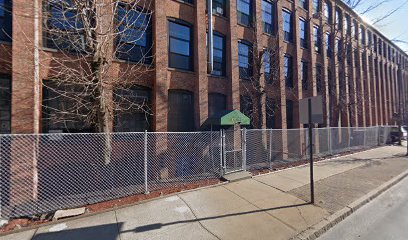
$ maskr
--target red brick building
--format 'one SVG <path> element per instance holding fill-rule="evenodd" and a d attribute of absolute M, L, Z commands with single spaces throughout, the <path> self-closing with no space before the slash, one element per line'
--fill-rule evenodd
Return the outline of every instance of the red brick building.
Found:
<path fill-rule="evenodd" d="M 323 94 L 325 126 L 369 126 L 395 124 L 394 113 L 406 114 L 408 71 L 408 56 L 377 30 L 362 21 L 360 17 L 340 1 L 302 0 L 291 1 L 247 0 L 213 0 L 214 52 L 214 70 L 210 75 L 207 71 L 207 24 L 206 1 L 190 0 L 154 0 L 147 10 L 153 12 L 150 24 L 152 34 L 144 39 L 143 45 L 151 46 L 154 69 L 150 75 L 138 80 L 139 91 L 152 105 L 153 113 L 148 122 L 138 113 L 126 117 L 124 127 L 115 129 L 119 131 L 140 131 L 146 129 L 154 131 L 186 131 L 199 130 L 210 115 L 222 110 L 239 109 L 251 117 L 255 128 L 299 128 L 298 99 Z M 58 51 L 47 46 L 41 26 L 44 20 L 39 12 L 39 38 L 41 42 L 39 76 L 35 74 L 34 45 L 36 26 L 34 19 L 34 1 L 20 0 L 0 0 L 0 28 L 0 133 L 23 133 L 65 131 L 61 126 L 47 123 L 42 117 L 42 104 L 53 104 L 42 101 L 46 93 L 40 88 L 39 98 L 35 97 L 35 79 L 44 80 L 49 79 L 49 56 L 58 56 Z M 262 55 L 263 66 L 257 70 L 254 61 L 261 49 L 275 48 L 276 56 Z M 124 63 L 122 58 L 113 64 L 112 75 L 119 74 Z M 251 78 L 252 74 L 258 74 L 258 82 L 255 89 Z M 42 0 L 38 9 L 43 9 Z"/>

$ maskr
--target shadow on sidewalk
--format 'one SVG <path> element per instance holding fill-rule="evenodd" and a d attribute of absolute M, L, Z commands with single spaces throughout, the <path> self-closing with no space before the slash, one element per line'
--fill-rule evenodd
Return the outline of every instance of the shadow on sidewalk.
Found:
<path fill-rule="evenodd" d="M 106 224 L 97 226 L 77 228 L 78 229 L 69 229 L 56 232 L 51 232 L 39 233 L 34 236 L 31 240 L 79 240 L 84 239 L 107 240 L 115 240 L 119 239 L 119 231 L 122 227 L 124 223 L 113 223 L 111 224 Z"/>
<path fill-rule="evenodd" d="M 304 203 L 302 204 L 297 204 L 285 206 L 277 207 L 273 208 L 261 209 L 250 211 L 235 213 L 209 217 L 199 218 L 188 220 L 178 221 L 166 223 L 158 223 L 141 226 L 136 228 L 132 230 L 121 231 L 121 233 L 132 232 L 145 232 L 159 229 L 163 227 L 173 225 L 180 224 L 191 223 L 209 220 L 224 218 L 238 216 L 263 212 L 282 209 L 293 208 L 302 206 L 311 205 L 311 203 Z"/>

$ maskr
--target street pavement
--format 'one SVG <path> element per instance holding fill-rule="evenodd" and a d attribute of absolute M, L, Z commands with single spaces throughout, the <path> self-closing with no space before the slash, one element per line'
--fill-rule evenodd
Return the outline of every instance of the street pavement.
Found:
<path fill-rule="evenodd" d="M 408 239 L 408 179 L 406 178 L 360 209 L 323 235 L 319 240 L 336 240 L 340 239 L 345 240 L 404 240 Z"/>
<path fill-rule="evenodd" d="M 43 240 L 56 239 L 60 240 L 71 239 L 125 240 L 136 239 L 290 239 L 310 227 L 320 222 L 338 209 L 343 207 L 392 178 L 408 169 L 408 159 L 403 156 L 406 148 L 395 146 L 387 146 L 318 163 L 315 167 L 316 205 L 309 204 L 309 167 L 305 166 L 259 176 L 240 181 L 178 194 L 147 202 L 73 220 L 68 220 L 9 235 L 0 236 L 0 240 Z"/>

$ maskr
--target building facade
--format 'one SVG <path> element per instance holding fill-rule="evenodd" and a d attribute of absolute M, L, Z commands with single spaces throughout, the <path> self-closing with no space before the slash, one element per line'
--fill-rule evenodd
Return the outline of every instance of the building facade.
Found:
<path fill-rule="evenodd" d="M 299 120 L 299 99 L 322 94 L 324 102 L 324 126 L 341 127 L 359 127 L 396 124 L 396 115 L 405 116 L 406 112 L 408 72 L 408 55 L 370 25 L 363 22 L 361 18 L 341 1 L 301 0 L 213 0 L 214 68 L 210 74 L 207 68 L 207 35 L 208 25 L 206 1 L 190 0 L 153 0 L 145 10 L 152 13 L 149 29 L 142 41 L 137 41 L 138 49 L 150 49 L 151 73 L 137 80 L 135 92 L 152 105 L 152 114 L 147 117 L 145 113 L 133 113 L 116 117 L 112 120 L 123 124 L 112 124 L 113 131 L 189 131 L 200 130 L 211 115 L 224 110 L 239 109 L 251 118 L 253 128 L 303 128 Z M 58 124 L 45 120 L 45 107 L 60 106 L 60 103 L 48 101 L 50 93 L 35 85 L 52 77 L 49 70 L 52 63 L 46 59 L 59 54 L 47 41 L 41 25 L 45 20 L 41 13 L 36 24 L 33 9 L 46 9 L 43 1 L 38 1 L 40 6 L 34 6 L 35 1 L 19 0 L 0 0 L 0 42 L 0 133 L 72 132 L 89 130 L 80 128 L 79 124 Z M 138 57 L 136 53 L 131 56 L 119 56 L 112 66 L 112 75 L 119 75 L 124 63 Z M 36 36 L 40 39 L 40 65 L 36 61 L 34 40 Z"/>

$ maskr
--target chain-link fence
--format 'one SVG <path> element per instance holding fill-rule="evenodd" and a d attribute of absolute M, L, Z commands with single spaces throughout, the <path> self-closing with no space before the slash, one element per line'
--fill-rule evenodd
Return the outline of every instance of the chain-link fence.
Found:
<path fill-rule="evenodd" d="M 244 154 L 247 160 L 247 164 L 246 168 L 250 170 L 256 170 L 278 168 L 292 165 L 295 162 L 299 162 L 307 160 L 309 142 L 308 129 L 273 130 L 269 129 L 246 130 L 246 151 Z M 393 126 L 381 126 L 379 127 L 355 128 L 317 128 L 313 129 L 313 151 L 316 157 L 325 157 L 331 155 L 342 153 L 359 149 L 364 149 L 389 143 L 391 139 L 391 130 Z"/>
<path fill-rule="evenodd" d="M 220 136 L 218 132 L 200 132 L 196 133 L 116 133 L 108 135 L 102 134 L 63 134 L 41 135 L 0 135 L 0 196 L 1 216 L 13 217 L 24 216 L 94 203 L 175 186 L 204 179 L 220 177 L 221 161 Z"/>
<path fill-rule="evenodd" d="M 274 130 L 242 130 L 238 129 L 233 131 L 176 133 L 124 133 L 102 134 L 52 134 L 30 135 L 0 135 L 0 217 L 15 217 L 26 216 L 85 205 L 168 188 L 174 188 L 206 179 L 218 179 L 223 173 L 246 169 L 271 169 L 307 159 L 308 129 Z M 327 128 L 313 129 L 314 151 L 317 155 L 322 156 L 384 144 L 389 142 L 391 127 L 373 127 L 371 128 Z"/>

